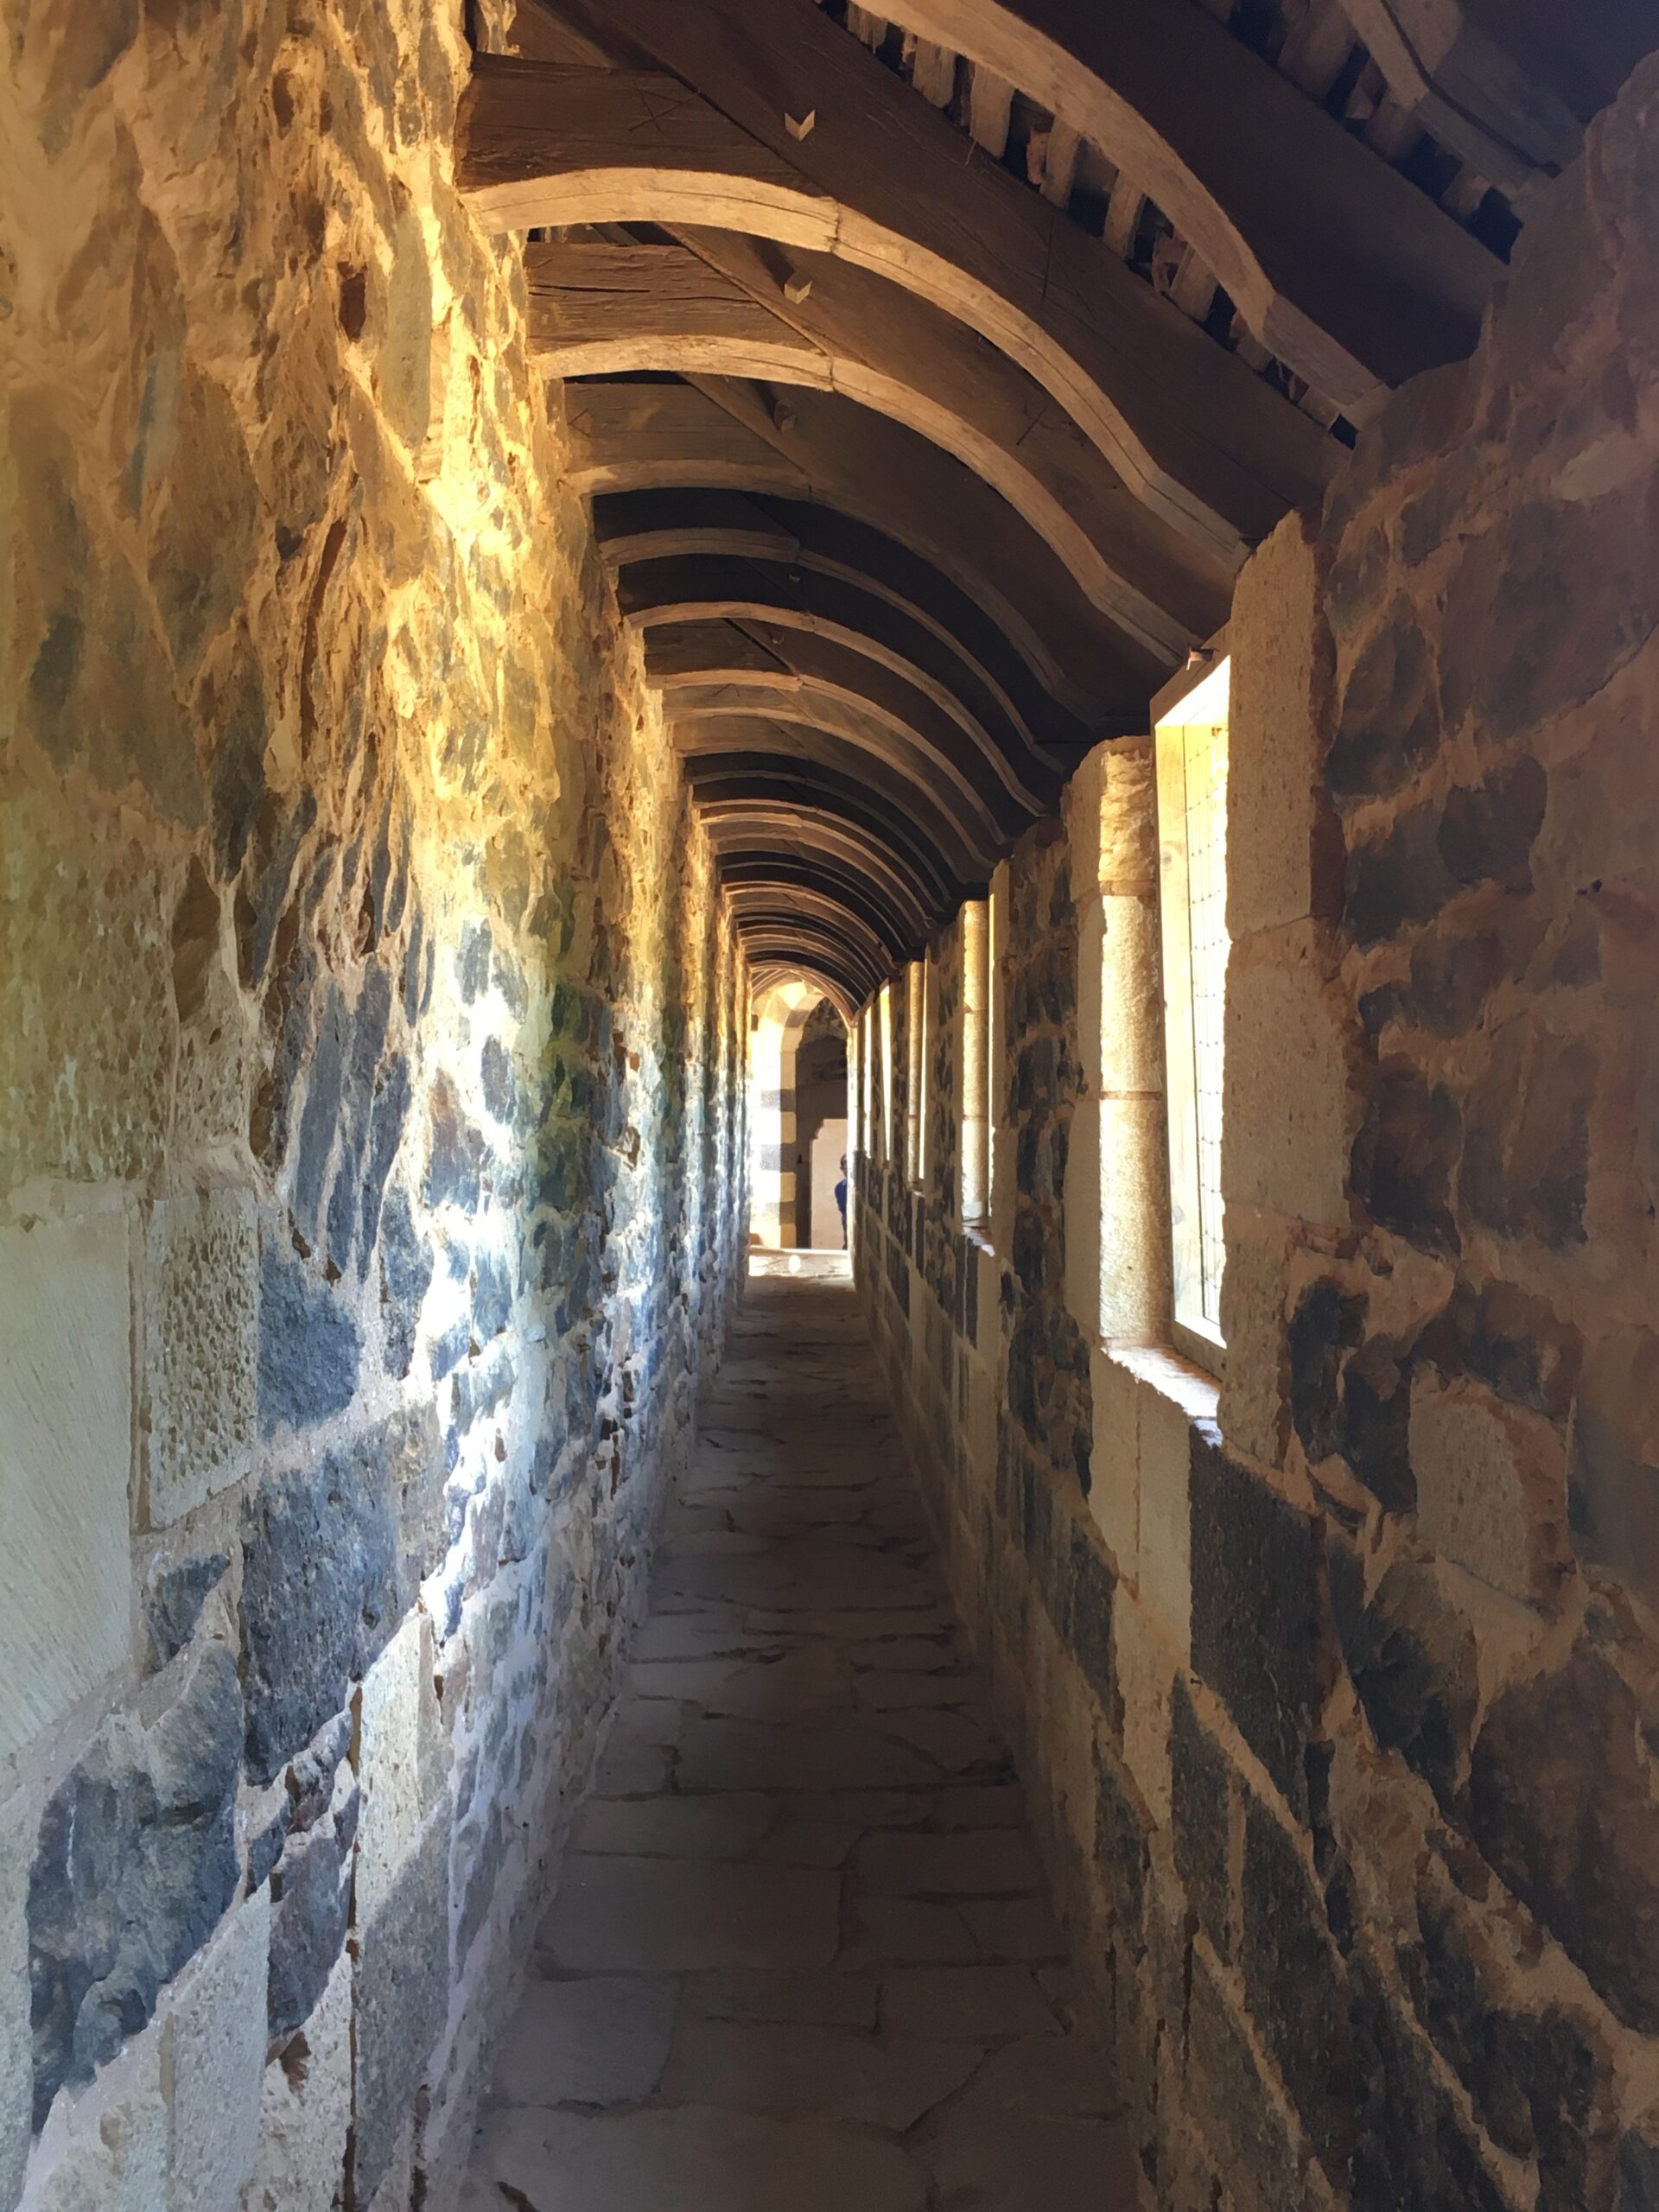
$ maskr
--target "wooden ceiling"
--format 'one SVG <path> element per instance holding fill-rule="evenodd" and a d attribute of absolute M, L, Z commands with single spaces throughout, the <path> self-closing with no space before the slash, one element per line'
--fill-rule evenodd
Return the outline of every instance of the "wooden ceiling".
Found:
<path fill-rule="evenodd" d="M 1236 569 L 1285 511 L 1318 497 L 1354 429 L 1408 376 L 1466 353 L 1527 203 L 1656 35 L 1634 0 L 1580 0 L 1569 40 L 1533 0 L 901 0 L 893 14 L 823 0 L 522 0 L 508 54 L 480 53 L 461 117 L 460 181 L 486 227 L 523 235 L 531 347 L 564 386 L 571 468 L 664 701 L 753 959 L 802 966 L 855 1004 L 972 892 L 1030 823 L 1053 810 L 1068 768 L 1099 738 L 1139 729 L 1162 677 L 1224 620 Z"/>

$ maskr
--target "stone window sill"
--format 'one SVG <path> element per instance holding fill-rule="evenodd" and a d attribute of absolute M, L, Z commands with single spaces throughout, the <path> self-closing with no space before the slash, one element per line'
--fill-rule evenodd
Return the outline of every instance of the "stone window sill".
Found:
<path fill-rule="evenodd" d="M 1216 1377 L 1179 1351 L 1164 1345 L 1126 1344 L 1121 1341 L 1099 1340 L 1098 1353 L 1175 1406 L 1191 1421 L 1217 1421 L 1220 1386 Z"/>

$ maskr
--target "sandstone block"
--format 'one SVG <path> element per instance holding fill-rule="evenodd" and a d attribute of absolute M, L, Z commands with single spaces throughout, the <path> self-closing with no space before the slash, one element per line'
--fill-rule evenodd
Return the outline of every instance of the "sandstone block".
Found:
<path fill-rule="evenodd" d="M 1089 1509 L 1122 1574 L 1134 1574 L 1138 1553 L 1140 1486 L 1139 1383 L 1134 1370 L 1110 1351 L 1092 1346 L 1089 1357 L 1093 1427 Z"/>
<path fill-rule="evenodd" d="M 144 1236 L 143 1343 L 149 1519 L 153 1527 L 165 1527 L 249 1471 L 256 1438 L 259 1301 L 258 1236 L 256 1202 L 251 1192 L 232 1190 L 156 1203 L 151 1210 Z"/>
<path fill-rule="evenodd" d="M 1137 1595 L 1150 1619 L 1167 1635 L 1179 1662 L 1187 1662 L 1192 1630 L 1192 1474 L 1194 1422 L 1212 1420 L 1216 1402 L 1215 1385 L 1173 1354 L 1150 1348 L 1122 1352 L 1138 1382 L 1141 1487 L 1136 1574 Z"/>
<path fill-rule="evenodd" d="M 1167 1637 L 1154 1624 L 1137 1599 L 1121 1583 L 1116 1594 L 1113 1611 L 1114 1669 L 1122 1707 L 1122 1764 L 1156 1825 L 1167 1827 L 1171 1815 L 1170 1701 L 1175 1675 L 1175 1656 Z"/>
<path fill-rule="evenodd" d="M 1555 1427 L 1537 1414 L 1503 1404 L 1477 1383 L 1419 1377 L 1413 1388 L 1409 1423 L 1410 1453 L 1417 1483 L 1419 1530 L 1446 1557 L 1508 1594 L 1524 1600 L 1547 1598 L 1555 1586 L 1566 1555 L 1564 1447 Z"/>
<path fill-rule="evenodd" d="M 351 2047 L 353 1967 L 349 1958 L 340 1958 L 298 2040 L 289 2043 L 264 2070 L 260 2102 L 260 2138 L 253 2174 L 244 2193 L 241 2212 L 332 2212 L 342 2190 L 352 2096 Z"/>
<path fill-rule="evenodd" d="M 448 2013 L 449 1992 L 449 1820 L 446 1803 L 433 1818 L 372 1919 L 360 1931 L 354 2070 L 355 2130 L 352 2184 L 356 2201 L 370 2203 L 387 2173 Z"/>
<path fill-rule="evenodd" d="M 39 2212 L 157 2212 L 168 2204 L 168 2117 L 153 2055 L 147 2054 L 148 2063 L 137 2082 L 82 2130 L 77 2131 L 48 2173 L 33 2201 Z"/>
<path fill-rule="evenodd" d="M 1329 957 L 1322 931 L 1310 923 L 1253 947 L 1234 946 L 1228 973 L 1225 1043 L 1225 1113 L 1222 1159 L 1223 1198 L 1276 1211 L 1292 1219 L 1340 1227 L 1348 1220 L 1347 1166 L 1360 1113 L 1351 1061 L 1353 1020 L 1345 997 L 1328 976 Z"/>
<path fill-rule="evenodd" d="M 1221 1291 L 1221 1327 L 1227 1351 L 1217 1414 L 1225 1440 L 1244 1452 L 1271 1464 L 1280 1463 L 1289 1440 L 1290 1412 L 1285 1315 L 1287 1244 L 1278 1224 L 1248 1214 L 1242 1205 L 1229 1213 L 1226 1227 L 1227 1255 Z"/>
<path fill-rule="evenodd" d="M 162 2075 L 170 2111 L 168 2212 L 238 2212 L 244 2184 L 252 2172 L 258 2148 L 261 2088 L 266 2049 L 266 1983 L 270 1926 L 270 1895 L 262 1889 L 239 1907 L 182 1982 L 167 2024 Z"/>
<path fill-rule="evenodd" d="M 1333 913 L 1340 890 L 1340 839 L 1323 789 L 1323 751 L 1330 712 L 1334 655 L 1322 607 L 1323 557 L 1306 517 L 1292 513 L 1258 548 L 1237 578 L 1229 628 L 1230 672 L 1229 707 L 1227 925 L 1235 943 L 1261 930 Z"/>
<path fill-rule="evenodd" d="M 12 793 L 0 813 L 0 873 L 8 886 L 8 961 L 0 980 L 0 1033 L 8 1039 L 3 1078 L 0 1080 L 0 1157 L 19 1181 L 36 1173 L 86 1179 L 143 1179 L 159 1162 L 168 1125 L 175 1036 L 168 923 L 157 874 L 149 857 L 98 818 L 73 837 L 48 805 Z"/>
<path fill-rule="evenodd" d="M 76 1221 L 40 1219 L 30 1226 L 0 1230 L 0 1434 L 6 1439 L 7 1479 L 0 1484 L 0 1661 L 10 1691 L 0 1705 L 0 1758 L 16 1752 L 127 1659 L 130 1585 L 129 1482 L 131 1454 L 130 1298 L 126 1217 L 114 1212 Z"/>
<path fill-rule="evenodd" d="M 371 1920 L 391 1891 L 443 1794 L 450 1763 L 434 1684 L 433 1627 L 429 1617 L 418 1611 L 410 1614 L 364 1678 L 358 1709 L 357 1766 L 364 1801 L 357 1830 L 356 1909 L 359 1919 Z"/>

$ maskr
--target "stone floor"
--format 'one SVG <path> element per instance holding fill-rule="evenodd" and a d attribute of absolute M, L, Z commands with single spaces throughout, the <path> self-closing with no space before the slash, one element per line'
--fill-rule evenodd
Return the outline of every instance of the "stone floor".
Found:
<path fill-rule="evenodd" d="M 1065 1941 L 1052 1918 L 1014 1781 L 946 1603 L 849 1284 L 813 1274 L 757 1277 L 658 1555 L 651 1607 L 592 1794 L 582 1809 L 476 2147 L 468 2212 L 1134 2212 L 1133 2164 L 1103 2056 L 1074 2024 Z"/>

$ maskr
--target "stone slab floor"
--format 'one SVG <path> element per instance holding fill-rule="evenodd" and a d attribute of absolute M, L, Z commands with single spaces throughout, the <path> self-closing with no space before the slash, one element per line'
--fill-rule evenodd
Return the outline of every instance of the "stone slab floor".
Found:
<path fill-rule="evenodd" d="M 843 1262 L 830 1273 L 757 1275 L 658 1550 L 651 1606 L 592 1793 L 581 1809 L 478 2141 L 466 2200 L 470 2212 L 1133 2212 L 1136 2201 L 1128 2139 L 1115 2122 L 1109 2066 L 1074 2022 L 1065 1942 L 1050 1913 L 1015 1783 L 954 1626 Z"/>

